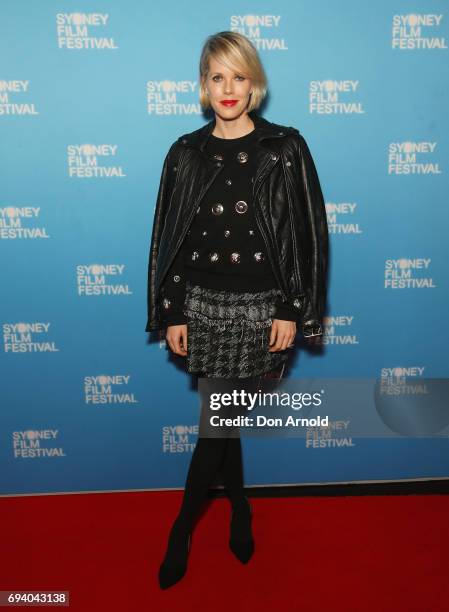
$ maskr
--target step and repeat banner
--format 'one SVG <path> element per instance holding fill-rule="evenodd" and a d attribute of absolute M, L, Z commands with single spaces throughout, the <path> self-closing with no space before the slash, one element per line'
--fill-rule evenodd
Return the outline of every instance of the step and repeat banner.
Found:
<path fill-rule="evenodd" d="M 440 478 L 449 476 L 448 431 L 448 313 L 449 15 L 446 3 L 432 0 L 363 2 L 235 1 L 213 5 L 205 0 L 160 2 L 5 0 L 0 4 L 0 174 L 1 328 L 0 495 L 64 492 L 182 488 L 198 432 L 199 400 L 198 380 L 185 372 L 184 360 L 167 351 L 164 333 L 145 333 L 148 256 L 155 204 L 163 160 L 174 139 L 207 123 L 198 101 L 198 67 L 200 51 L 208 34 L 230 29 L 247 35 L 258 49 L 269 80 L 269 94 L 260 113 L 270 121 L 298 128 L 308 143 L 319 174 L 327 208 L 330 237 L 329 299 L 323 339 L 312 348 L 299 335 L 282 384 L 301 400 L 271 411 L 271 417 L 286 417 L 282 424 L 244 438 L 245 479 L 247 486 Z"/>

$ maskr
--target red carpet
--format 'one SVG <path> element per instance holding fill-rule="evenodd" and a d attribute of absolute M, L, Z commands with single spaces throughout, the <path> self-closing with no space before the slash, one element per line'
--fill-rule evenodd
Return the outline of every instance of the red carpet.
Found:
<path fill-rule="evenodd" d="M 69 590 L 71 599 L 70 609 L 85 612 L 204 610 L 237 612 L 237 607 L 243 610 L 322 611 L 363 612 L 372 611 L 436 612 L 449 610 L 449 497 L 440 495 L 367 497 L 251 498 L 254 511 L 253 522 L 256 550 L 248 566 L 241 565 L 227 548 L 230 508 L 227 498 L 212 500 L 193 533 L 188 572 L 182 581 L 167 591 L 159 591 L 157 572 L 164 553 L 169 529 L 178 509 L 182 492 L 162 492 L 52 495 L 0 499 L 1 540 L 0 590 Z"/>

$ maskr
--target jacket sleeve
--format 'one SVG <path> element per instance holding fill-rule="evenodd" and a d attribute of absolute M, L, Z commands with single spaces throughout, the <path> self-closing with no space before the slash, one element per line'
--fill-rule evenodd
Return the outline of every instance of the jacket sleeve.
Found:
<path fill-rule="evenodd" d="M 176 152 L 177 140 L 171 146 L 164 160 L 155 207 L 148 263 L 147 286 L 147 321 L 145 331 L 148 332 L 162 328 L 162 321 L 161 306 L 157 301 L 155 290 L 156 270 L 161 236 L 175 178 L 177 159 L 177 150 Z"/>
<path fill-rule="evenodd" d="M 183 312 L 186 286 L 184 264 L 184 244 L 180 249 L 167 274 L 162 286 L 163 304 L 166 308 L 163 307 L 164 312 L 163 319 L 167 326 L 183 324 L 187 324 L 187 318 Z"/>
<path fill-rule="evenodd" d="M 276 302 L 276 309 L 273 318 L 287 321 L 291 321 L 298 322 L 298 314 L 297 309 L 287 303 L 285 303 L 279 298 Z"/>
<path fill-rule="evenodd" d="M 322 322 L 326 301 L 326 291 L 329 241 L 328 234 L 328 228 L 325 204 L 317 172 L 310 150 L 304 137 L 299 133 L 298 148 L 300 180 L 303 184 L 305 209 L 304 213 L 307 225 L 307 231 L 310 237 L 310 256 L 307 262 L 309 267 L 308 274 L 310 281 L 306 290 L 306 294 L 302 305 L 299 319 L 304 337 L 323 335 Z"/>

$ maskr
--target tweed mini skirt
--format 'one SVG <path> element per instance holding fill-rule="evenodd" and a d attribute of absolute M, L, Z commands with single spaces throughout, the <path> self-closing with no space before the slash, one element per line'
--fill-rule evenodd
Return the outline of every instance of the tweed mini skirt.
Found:
<path fill-rule="evenodd" d="M 237 292 L 205 288 L 186 280 L 186 294 L 183 311 L 188 320 L 187 329 L 187 351 L 186 366 L 188 372 L 196 372 L 205 377 L 238 378 L 250 377 L 282 369 L 289 356 L 288 350 L 269 352 L 269 342 L 273 315 L 275 314 L 277 297 L 282 293 L 276 288 L 254 292 Z"/>

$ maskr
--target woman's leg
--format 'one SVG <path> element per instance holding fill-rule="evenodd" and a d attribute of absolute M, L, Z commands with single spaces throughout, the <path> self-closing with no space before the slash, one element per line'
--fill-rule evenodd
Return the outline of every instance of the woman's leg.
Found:
<path fill-rule="evenodd" d="M 166 554 L 160 568 L 159 579 L 162 588 L 167 588 L 174 584 L 182 578 L 187 568 L 187 560 L 191 533 L 196 519 L 207 496 L 209 487 L 224 460 L 228 437 L 232 432 L 234 428 L 216 428 L 211 438 L 211 430 L 207 425 L 210 415 L 210 411 L 205 401 L 202 401 L 200 409 L 200 427 L 199 436 L 192 455 L 186 479 L 182 504 L 170 532 Z M 229 407 L 226 407 L 222 416 L 229 417 Z"/>
<path fill-rule="evenodd" d="M 240 428 L 236 428 L 234 437 L 228 437 L 222 468 L 223 481 L 232 505 L 229 546 L 234 555 L 243 563 L 247 563 L 251 558 L 254 552 L 254 541 L 252 531 L 252 507 L 244 492 L 244 482 Z M 238 380 L 237 387 L 251 393 L 257 392 L 260 384 L 260 376 L 257 376 Z M 243 414 L 247 416 L 240 408 L 235 408 L 232 415 Z"/>
<path fill-rule="evenodd" d="M 187 561 L 190 544 L 190 540 L 195 520 L 206 498 L 209 486 L 223 460 L 227 440 L 223 438 L 211 438 L 199 437 L 193 452 L 186 480 L 183 498 L 181 507 L 172 527 L 169 536 L 167 550 L 159 572 L 159 580 L 161 588 L 167 588 L 180 580 L 183 576 L 187 568 Z"/>
<path fill-rule="evenodd" d="M 185 484 L 183 499 L 177 519 L 178 524 L 183 526 L 186 530 L 191 531 L 194 525 L 195 520 L 207 496 L 209 487 L 221 465 L 225 454 L 226 445 L 228 441 L 226 438 L 215 438 L 199 437 L 195 446 L 192 456 Z"/>
<path fill-rule="evenodd" d="M 230 498 L 232 506 L 231 533 L 229 544 L 232 551 L 242 563 L 247 563 L 254 553 L 254 542 L 251 525 L 252 519 L 252 508 L 250 502 L 244 494 L 244 484 L 241 440 L 239 436 L 229 438 L 226 447 L 222 470 L 224 484 Z M 250 392 L 254 393 L 259 391 L 263 393 L 265 389 L 273 390 L 283 377 L 285 363 L 279 367 L 257 376 L 245 380 L 245 388 Z"/>
<path fill-rule="evenodd" d="M 244 497 L 244 481 L 242 457 L 242 448 L 240 434 L 240 430 L 237 428 L 237 436 L 229 438 L 227 442 L 223 464 L 220 470 L 222 474 L 224 484 L 231 502 L 233 506 L 241 502 Z M 272 383 L 278 382 L 282 379 L 285 363 L 277 368 L 254 377 L 249 382 L 244 383 L 250 392 L 257 392 L 260 388 L 263 393 L 263 386 L 268 380 Z"/>
<path fill-rule="evenodd" d="M 224 485 L 232 506 L 236 506 L 241 501 L 244 496 L 244 482 L 242 456 L 242 448 L 240 435 L 237 437 L 229 438 L 225 449 L 224 458 L 221 470 Z"/>

